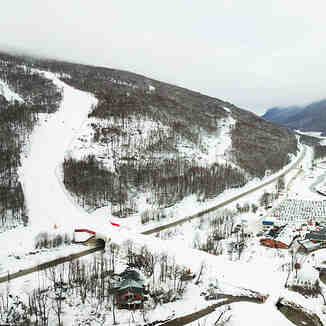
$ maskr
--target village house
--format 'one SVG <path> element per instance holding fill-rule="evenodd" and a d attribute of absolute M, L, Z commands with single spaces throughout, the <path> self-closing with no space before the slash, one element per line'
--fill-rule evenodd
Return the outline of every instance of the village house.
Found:
<path fill-rule="evenodd" d="M 139 309 L 143 307 L 143 302 L 147 299 L 145 295 L 146 293 L 145 285 L 144 281 L 140 276 L 140 275 L 136 270 L 128 268 L 119 275 L 119 281 L 115 283 L 114 287 L 114 291 L 116 295 L 116 301 L 118 309 Z"/>
<path fill-rule="evenodd" d="M 266 236 L 260 240 L 261 245 L 267 246 L 273 248 L 279 248 L 288 249 L 291 245 L 297 234 L 291 225 L 285 225 L 283 226 L 279 226 L 281 227 L 276 226 L 271 229 Z"/>

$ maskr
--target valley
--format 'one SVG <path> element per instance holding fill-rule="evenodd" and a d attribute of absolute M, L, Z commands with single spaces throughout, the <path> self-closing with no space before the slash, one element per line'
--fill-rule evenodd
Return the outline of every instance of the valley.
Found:
<path fill-rule="evenodd" d="M 183 117 L 179 110 L 173 111 L 171 105 L 181 108 L 180 99 L 172 103 L 171 94 L 177 90 L 170 85 L 164 90 L 170 96 L 164 105 L 168 107 L 169 116 L 167 124 L 161 116 L 155 123 L 137 116 L 127 119 L 112 103 L 113 96 L 88 92 L 94 85 L 84 85 L 76 78 L 56 72 L 57 66 L 52 72 L 40 69 L 46 64 L 39 64 L 31 72 L 49 81 L 60 91 L 61 100 L 55 112 L 38 112 L 38 121 L 25 144 L 20 166 L 17 172 L 24 194 L 28 223 L 3 231 L 0 237 L 0 275 L 10 281 L 1 283 L 0 302 L 0 318 L 24 322 L 23 317 L 43 325 L 59 323 L 66 325 L 91 324 L 147 324 L 160 320 L 179 318 L 205 309 L 212 304 L 219 308 L 204 318 L 227 319 L 235 325 L 243 318 L 255 324 L 261 324 L 268 313 L 270 324 L 292 325 L 277 308 L 277 304 L 292 306 L 308 316 L 324 322 L 324 288 L 313 268 L 323 262 L 325 255 L 324 248 L 314 254 L 306 254 L 300 273 L 293 267 L 294 251 L 266 247 L 261 245 L 262 222 L 284 199 L 323 200 L 310 185 L 322 180 L 323 169 L 315 162 L 312 148 L 296 141 L 300 138 L 271 125 L 229 104 L 224 109 L 216 104 L 205 103 L 213 112 L 208 126 L 205 119 L 199 123 L 202 134 L 194 132 L 185 122 L 189 123 L 190 117 Z M 10 280 L 10 274 L 55 259 L 78 254 L 82 247 L 72 242 L 75 228 L 86 228 L 95 231 L 98 236 L 107 240 L 105 250 L 48 269 L 36 268 L 34 273 Z M 129 267 L 137 270 L 148 288 L 140 309 L 116 309 L 118 297 L 113 285 L 122 282 L 120 277 Z M 132 112 L 132 104 L 139 111 L 145 107 L 140 105 L 138 96 L 128 101 L 130 95 L 123 95 L 126 87 L 130 90 L 138 88 L 140 79 L 117 82 L 118 78 L 105 81 L 118 86 L 116 97 Z M 219 304 L 223 296 L 260 298 L 265 303 L 255 306 L 255 314 L 243 315 L 243 302 L 237 303 Z M 313 287 L 317 280 L 319 288 L 308 297 L 288 287 L 296 285 Z M 107 105 L 112 109 L 110 118 L 94 120 L 94 108 L 101 109 Z M 273 157 L 269 155 L 264 167 L 264 150 L 282 137 L 282 143 L 275 144 Z M 35 306 L 32 300 L 43 300 L 50 314 Z M 67 158 L 72 165 L 86 167 L 65 171 L 63 164 Z M 256 135 L 245 136 L 249 129 L 253 130 L 257 125 L 261 128 Z M 102 130 L 101 138 L 94 142 L 94 130 Z M 151 93 L 159 88 L 160 84 L 150 81 Z M 161 162 L 174 156 L 178 158 L 170 165 Z M 155 147 L 158 140 L 162 141 L 162 150 L 157 152 Z M 109 137 L 112 143 L 106 146 L 99 146 Z M 183 281 L 186 271 L 195 276 Z M 93 155 L 84 166 L 82 162 L 87 155 Z M 146 98 L 154 95 L 145 93 L 146 101 L 158 100 Z M 201 116 L 199 108 L 195 107 L 196 115 Z M 273 163 L 278 152 L 281 159 Z M 282 156 L 288 147 L 292 152 Z M 241 138 L 245 147 L 240 152 Z M 235 225 L 240 225 L 240 229 L 235 233 Z M 157 135 L 155 128 L 162 128 Z M 173 122 L 179 119 L 178 127 Z M 280 190 L 280 179 L 284 184 Z M 100 156 L 105 158 L 99 163 Z"/>

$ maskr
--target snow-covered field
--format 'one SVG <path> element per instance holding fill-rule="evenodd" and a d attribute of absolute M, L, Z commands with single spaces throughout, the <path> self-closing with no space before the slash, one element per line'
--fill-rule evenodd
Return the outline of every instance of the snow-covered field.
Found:
<path fill-rule="evenodd" d="M 54 233 L 71 233 L 74 227 L 86 226 L 109 235 L 112 241 L 121 245 L 128 239 L 132 238 L 134 242 L 140 246 L 145 245 L 156 253 L 167 253 L 174 258 L 178 264 L 185 266 L 198 274 L 201 264 L 205 264 L 205 272 L 201 286 L 190 285 L 182 301 L 159 306 L 152 314 L 152 320 L 164 318 L 169 315 L 181 316 L 207 306 L 207 302 L 198 294 L 211 283 L 218 281 L 220 289 L 228 293 L 241 294 L 244 289 L 250 289 L 269 296 L 265 304 L 239 303 L 233 305 L 230 325 L 260 325 L 267 320 L 270 325 L 292 325 L 273 305 L 280 296 L 287 298 L 321 315 L 321 299 L 313 300 L 314 304 L 300 295 L 294 295 L 283 287 L 288 273 L 280 267 L 289 262 L 290 256 L 287 250 L 281 253 L 272 249 L 261 247 L 256 237 L 252 239 L 243 253 L 240 260 L 232 261 L 225 255 L 215 256 L 191 248 L 196 222 L 187 223 L 180 233 L 181 237 L 168 240 L 160 240 L 153 236 L 146 236 L 139 234 L 155 224 L 141 225 L 139 217 L 115 221 L 121 224 L 121 228 L 111 226 L 109 222 L 110 208 L 103 208 L 89 214 L 76 207 L 62 185 L 60 166 L 64 159 L 67 150 L 74 148 L 80 130 L 92 105 L 97 101 L 92 95 L 75 89 L 60 81 L 54 74 L 48 72 L 44 75 L 53 81 L 58 87 L 63 88 L 63 102 L 58 112 L 50 115 L 44 115 L 39 126 L 35 129 L 28 149 L 22 163 L 20 174 L 27 202 L 30 220 L 30 225 L 25 228 L 20 228 L 1 234 L 0 243 L 0 275 L 15 271 L 61 255 L 66 255 L 79 250 L 79 246 L 71 246 L 60 249 L 47 250 L 35 255 L 28 255 L 34 248 L 34 239 L 39 232 L 46 231 Z M 303 172 L 292 180 L 299 170 L 295 169 L 285 177 L 285 182 L 289 187 L 288 196 L 295 198 L 322 200 L 322 197 L 308 187 L 326 170 L 316 168 L 314 172 L 310 171 L 312 152 L 309 148 L 302 163 Z M 193 197 L 187 198 L 173 208 L 174 221 L 214 206 L 240 193 L 256 187 L 260 182 L 269 180 L 275 176 L 270 176 L 262 180 L 254 180 L 242 189 L 229 190 L 212 200 L 200 203 Z M 10 282 L 10 291 L 22 294 L 32 290 L 40 280 L 37 273 Z M 263 189 L 240 199 L 237 203 L 257 203 Z M 133 321 L 128 312 L 121 312 L 120 324 L 128 325 Z M 219 149 L 224 151 L 229 144 L 227 131 L 222 131 L 221 136 L 226 147 Z M 207 148 L 212 144 L 216 145 L 218 140 L 206 138 Z M 259 218 L 257 214 L 249 216 L 257 225 Z M 68 314 L 65 318 L 67 325 L 71 323 L 73 316 Z M 265 187 L 266 191 L 276 187 L 273 183 Z M 206 325 L 211 325 L 215 321 L 207 319 Z M 324 261 L 322 252 L 318 257 L 319 261 Z M 213 152 L 213 156 L 222 155 L 222 152 Z M 235 203 L 231 203 L 228 208 L 234 208 Z M 311 261 L 307 258 L 306 263 L 311 265 Z M 295 164 L 295 157 L 291 164 Z"/>

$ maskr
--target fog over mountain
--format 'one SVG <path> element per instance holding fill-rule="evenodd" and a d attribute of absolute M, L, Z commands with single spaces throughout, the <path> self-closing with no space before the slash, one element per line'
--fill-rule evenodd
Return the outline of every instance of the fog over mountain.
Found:
<path fill-rule="evenodd" d="M 300 107 L 295 106 L 284 108 L 272 108 L 267 111 L 262 117 L 266 120 L 272 121 L 287 127 L 294 129 L 299 129 L 302 131 L 311 131 L 320 132 L 324 134 L 326 133 L 326 98 L 324 100 L 312 103 L 306 106 Z"/>
<path fill-rule="evenodd" d="M 299 112 L 304 109 L 304 107 L 294 106 L 291 106 L 287 107 L 275 107 L 268 109 L 262 117 L 266 120 L 278 122 L 277 123 L 283 124 L 285 123 Z"/>
<path fill-rule="evenodd" d="M 177 2 L 169 0 L 163 2 L 133 1 L 100 1 L 94 2 L 37 0 L 29 1 L 10 0 L 3 3 L 0 12 L 0 25 L 1 31 L 0 50 L 11 50 L 48 57 L 130 71 L 174 84 L 234 103 L 239 106 L 261 114 L 269 107 L 280 106 L 288 106 L 294 103 L 306 104 L 324 98 L 325 94 L 325 67 L 324 62 L 326 46 L 323 41 L 326 30 L 324 22 L 325 1 L 317 0 L 313 2 L 275 0 L 269 2 L 254 0 L 249 3 L 237 1 L 210 1 L 202 2 L 181 0 Z"/>

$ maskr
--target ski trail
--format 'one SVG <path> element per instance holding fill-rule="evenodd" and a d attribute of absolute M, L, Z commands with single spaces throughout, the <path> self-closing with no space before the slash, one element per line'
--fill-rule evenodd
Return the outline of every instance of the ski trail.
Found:
<path fill-rule="evenodd" d="M 53 229 L 55 225 L 59 228 L 63 227 L 68 229 L 76 226 L 77 222 L 82 223 L 86 223 L 89 215 L 76 206 L 67 195 L 62 185 L 60 178 L 60 168 L 64 160 L 65 154 L 77 130 L 85 119 L 90 111 L 92 105 L 96 104 L 96 99 L 92 94 L 78 90 L 68 85 L 61 81 L 51 72 L 40 72 L 47 78 L 53 81 L 55 85 L 63 90 L 63 99 L 57 112 L 50 115 L 45 119 L 43 123 L 36 127 L 31 138 L 30 151 L 27 157 L 23 159 L 21 171 L 20 175 L 23 186 L 28 212 L 30 224 L 33 230 L 38 228 L 44 230 Z"/>
<path fill-rule="evenodd" d="M 6 82 L 0 79 L 0 95 L 4 96 L 8 102 L 12 102 L 17 101 L 20 103 L 24 103 L 24 101 L 22 97 L 16 93 L 10 88 Z"/>

